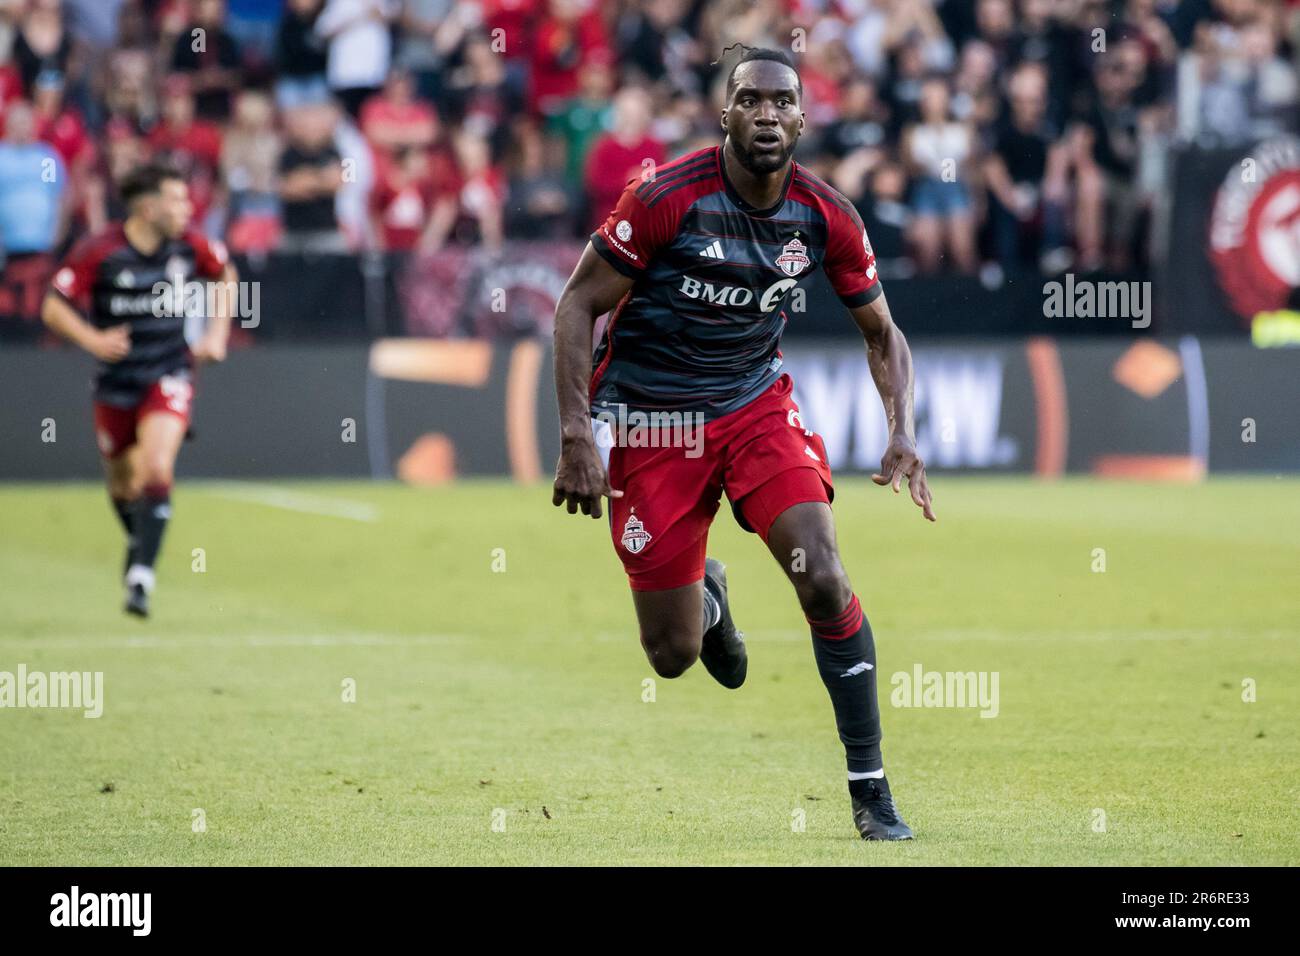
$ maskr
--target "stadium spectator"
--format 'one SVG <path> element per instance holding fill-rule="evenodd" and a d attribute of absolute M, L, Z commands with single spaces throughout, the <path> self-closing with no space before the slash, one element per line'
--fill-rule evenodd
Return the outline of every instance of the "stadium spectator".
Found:
<path fill-rule="evenodd" d="M 506 224 L 507 235 L 515 239 L 560 239 L 572 234 L 574 201 L 562 175 L 547 166 L 543 139 L 536 123 L 523 121 L 516 130 L 517 149 L 513 158 L 508 192 L 509 200 Z"/>
<path fill-rule="evenodd" d="M 453 203 L 453 199 L 443 191 L 446 187 L 445 172 L 441 177 L 435 169 L 435 158 L 431 151 L 419 146 L 402 146 L 397 149 L 387 162 L 378 167 L 375 186 L 371 198 L 372 233 L 380 250 L 406 252 L 416 248 L 433 218 L 434 206 Z M 443 211 L 440 221 L 447 215 Z"/>
<path fill-rule="evenodd" d="M 1067 148 L 1047 119 L 1048 69 L 1038 61 L 1028 60 L 1019 65 L 1008 82 L 1010 113 L 998 130 L 992 152 L 986 157 L 983 168 L 990 195 L 990 224 L 995 254 L 1004 272 L 1021 271 L 1027 263 L 1041 265 L 1046 273 L 1062 272 L 1069 261 L 1064 252 L 1064 224 L 1068 163 Z"/>
<path fill-rule="evenodd" d="M 335 207 L 336 196 L 342 184 L 342 166 L 340 154 L 334 144 L 333 136 L 336 114 L 327 102 L 296 107 L 284 115 L 286 144 L 279 160 L 279 193 L 282 205 L 283 238 L 281 245 L 283 249 L 311 253 L 341 252 L 346 250 L 346 243 L 340 229 Z"/>
<path fill-rule="evenodd" d="M 125 210 L 120 198 L 118 186 L 130 172 L 149 159 L 149 151 L 143 137 L 131 123 L 122 119 L 113 119 L 106 125 L 102 138 L 98 161 L 85 183 L 85 213 L 88 232 L 94 234 L 105 228 L 110 220 L 121 218 Z"/>
<path fill-rule="evenodd" d="M 108 61 L 105 93 L 106 127 L 114 120 L 125 123 L 138 132 L 150 128 L 157 119 L 157 93 L 154 74 L 154 64 L 149 51 L 139 48 L 124 48 L 113 52 Z"/>
<path fill-rule="evenodd" d="M 56 70 L 47 70 L 38 75 L 33 85 L 32 105 L 35 112 L 37 138 L 55 147 L 66 166 L 74 183 L 78 181 L 83 172 L 93 161 L 95 150 L 79 110 L 67 102 L 65 95 L 65 77 Z"/>
<path fill-rule="evenodd" d="M 75 55 L 73 39 L 66 28 L 62 8 L 62 0 L 30 0 L 12 42 L 12 58 L 19 72 L 24 91 L 30 96 L 38 75 L 47 70 L 52 70 L 75 80 L 80 71 L 80 58 Z"/>
<path fill-rule="evenodd" d="M 25 102 L 9 104 L 5 117 L 4 139 L 0 141 L 0 250 L 8 260 L 50 253 L 61 238 L 66 225 L 66 208 L 64 199 L 67 183 L 63 162 L 55 148 L 36 139 L 36 120 L 32 108 Z"/>
<path fill-rule="evenodd" d="M 1098 62 L 1094 75 L 1096 91 L 1072 132 L 1073 157 L 1078 173 L 1079 204 L 1077 222 L 1080 268 L 1086 271 L 1109 264 L 1116 269 L 1126 269 L 1131 261 L 1142 201 L 1137 185 L 1139 117 L 1133 94 L 1140 82 L 1131 65 L 1116 55 Z"/>
<path fill-rule="evenodd" d="M 325 42 L 316 30 L 316 23 L 323 8 L 324 0 L 287 0 L 277 31 L 274 57 L 277 73 L 275 93 L 277 103 L 281 109 L 291 109 L 299 105 L 320 100 L 327 92 L 326 72 L 328 60 Z"/>
<path fill-rule="evenodd" d="M 363 103 L 382 87 L 389 70 L 392 47 L 390 24 L 396 13 L 393 0 L 326 0 L 324 8 L 315 24 L 315 30 L 328 44 L 327 80 L 330 87 L 351 117 L 357 117 Z"/>
<path fill-rule="evenodd" d="M 64 78 L 58 71 L 48 70 L 39 75 L 34 85 L 32 102 L 37 138 L 53 146 L 59 154 L 66 170 L 68 179 L 64 199 L 70 216 L 80 222 L 86 221 L 87 183 L 94 168 L 97 152 L 79 110 L 67 102 L 65 97 Z"/>
<path fill-rule="evenodd" d="M 182 173 L 188 182 L 190 199 L 194 206 L 193 221 L 200 226 L 218 195 L 223 132 L 219 125 L 197 117 L 197 103 L 192 88 L 189 74 L 176 73 L 164 81 L 161 120 L 148 134 L 147 143 L 155 158 L 166 162 Z"/>
<path fill-rule="evenodd" d="M 610 98 L 615 88 L 616 80 L 612 60 L 608 55 L 592 56 L 579 73 L 579 93 L 569 99 L 548 121 L 547 132 L 560 140 L 564 153 L 564 172 L 569 182 L 582 182 L 586 158 L 592 145 L 612 124 Z"/>
<path fill-rule="evenodd" d="M 589 207 L 589 231 L 595 230 L 609 214 L 629 180 L 652 171 L 654 166 L 666 160 L 665 146 L 649 134 L 652 115 L 652 103 L 649 94 L 641 88 L 628 88 L 618 92 L 613 105 L 613 129 L 596 140 L 587 159 L 585 181 Z"/>
<path fill-rule="evenodd" d="M 430 103 L 416 98 L 414 77 L 404 68 L 394 68 L 389 74 L 382 92 L 368 99 L 360 111 L 360 129 L 379 157 L 388 158 L 399 151 L 413 150 L 428 151 L 438 134 L 439 122 L 437 114 Z"/>
<path fill-rule="evenodd" d="M 969 275 L 977 269 L 972 199 L 967 183 L 968 171 L 975 145 L 972 130 L 968 125 L 952 120 L 949 113 L 949 93 L 947 80 L 933 76 L 922 85 L 919 101 L 920 122 L 909 125 L 903 132 L 901 152 L 913 178 L 910 204 L 913 212 L 912 235 L 921 272 L 937 272 L 946 252 L 957 271 Z"/>
<path fill-rule="evenodd" d="M 579 70 L 593 56 L 607 52 L 610 46 L 599 11 L 594 4 L 580 0 L 547 0 L 547 12 L 537 25 L 533 50 L 529 108 L 533 111 L 551 115 L 562 107 L 563 101 L 577 92 Z"/>
<path fill-rule="evenodd" d="M 506 198 L 506 180 L 501 170 L 492 163 L 490 146 L 487 140 L 469 131 L 460 131 L 453 140 L 456 169 L 454 180 L 440 185 L 439 189 L 453 196 L 455 201 L 435 203 L 429 226 L 422 235 L 419 244 L 420 252 L 435 253 L 449 242 L 465 245 L 479 244 L 491 250 L 499 249 L 504 239 L 504 210 Z"/>
<path fill-rule="evenodd" d="M 487 35 L 476 32 L 466 37 L 462 53 L 462 61 L 455 69 L 449 69 L 445 78 L 442 101 L 447 113 L 457 125 L 490 140 L 495 155 L 500 155 L 506 147 L 511 117 L 525 111 L 524 93 L 509 73 L 505 58 L 494 51 Z"/>
<path fill-rule="evenodd" d="M 267 251 L 278 245 L 280 229 L 280 203 L 275 187 L 281 144 L 275 125 L 273 102 L 263 93 L 249 90 L 241 93 L 236 100 L 232 126 L 225 135 L 220 159 L 222 176 L 227 190 L 228 238 L 229 247 L 236 251 Z"/>
<path fill-rule="evenodd" d="M 224 0 L 197 0 L 194 9 L 194 21 L 181 30 L 174 42 L 170 65 L 172 70 L 191 74 L 196 114 L 201 119 L 221 121 L 228 118 L 233 95 L 241 84 L 241 54 L 234 37 L 225 27 L 226 8 Z"/>
<path fill-rule="evenodd" d="M 448 58 L 460 44 L 470 23 L 481 20 L 481 10 L 474 5 L 458 3 L 453 0 L 403 0 L 398 21 L 399 39 L 393 61 L 415 77 L 416 89 L 421 97 L 435 103 L 441 97 L 441 80 Z"/>

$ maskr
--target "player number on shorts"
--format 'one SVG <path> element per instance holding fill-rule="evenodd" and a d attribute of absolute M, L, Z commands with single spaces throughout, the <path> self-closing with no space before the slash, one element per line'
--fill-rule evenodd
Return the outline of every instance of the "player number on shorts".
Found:
<path fill-rule="evenodd" d="M 193 389 L 191 383 L 181 378 L 173 376 L 163 376 L 159 382 L 160 390 L 165 397 L 168 408 L 179 414 L 186 414 L 192 395 Z"/>

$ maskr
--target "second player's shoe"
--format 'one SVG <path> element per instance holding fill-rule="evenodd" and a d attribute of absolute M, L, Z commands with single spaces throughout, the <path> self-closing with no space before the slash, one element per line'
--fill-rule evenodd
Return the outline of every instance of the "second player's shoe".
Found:
<path fill-rule="evenodd" d="M 898 813 L 886 780 L 882 778 L 851 781 L 851 796 L 854 822 L 863 840 L 895 841 L 914 839 L 913 833 Z"/>
<path fill-rule="evenodd" d="M 124 611 L 129 614 L 146 619 L 149 615 L 149 593 L 142 584 L 137 583 L 127 586 L 126 599 Z"/>
<path fill-rule="evenodd" d="M 742 633 L 736 629 L 729 610 L 725 567 L 718 559 L 707 558 L 705 566 L 704 586 L 717 602 L 720 610 L 719 620 L 704 633 L 700 659 L 711 676 L 726 688 L 737 689 L 744 683 L 747 673 L 747 653 Z"/>

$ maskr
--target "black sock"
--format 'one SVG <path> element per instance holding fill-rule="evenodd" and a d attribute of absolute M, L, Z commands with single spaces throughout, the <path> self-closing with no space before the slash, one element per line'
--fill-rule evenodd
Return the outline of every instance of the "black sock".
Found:
<path fill-rule="evenodd" d="M 132 537 L 135 505 L 135 501 L 111 496 L 111 501 L 117 516 L 128 538 Z"/>
<path fill-rule="evenodd" d="M 123 573 L 135 562 L 136 552 L 136 542 L 134 532 L 136 501 L 119 498 L 111 497 L 112 504 L 127 537 L 127 551 L 126 566 Z"/>
<path fill-rule="evenodd" d="M 877 696 L 874 642 L 870 626 L 855 594 L 848 607 L 839 615 L 826 621 L 809 622 L 812 630 L 814 655 L 823 681 L 831 698 L 840 737 L 845 749 L 848 771 L 853 774 L 882 770 L 880 717 Z"/>
<path fill-rule="evenodd" d="M 136 502 L 134 521 L 136 548 L 134 562 L 152 568 L 159 552 L 163 536 L 170 513 L 170 486 L 151 486 L 145 488 L 144 493 Z"/>

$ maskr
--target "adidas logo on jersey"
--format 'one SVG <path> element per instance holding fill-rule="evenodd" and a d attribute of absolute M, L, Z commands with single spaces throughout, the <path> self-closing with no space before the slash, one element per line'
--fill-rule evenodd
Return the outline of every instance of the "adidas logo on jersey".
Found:
<path fill-rule="evenodd" d="M 722 248 L 720 240 L 715 240 L 711 243 L 699 251 L 699 256 L 720 260 L 726 258 Z"/>

